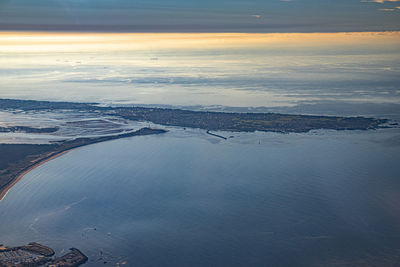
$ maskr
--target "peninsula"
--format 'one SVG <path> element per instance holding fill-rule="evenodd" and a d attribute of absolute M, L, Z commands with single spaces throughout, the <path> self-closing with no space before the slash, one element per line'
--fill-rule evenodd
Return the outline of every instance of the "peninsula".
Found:
<path fill-rule="evenodd" d="M 45 101 L 0 99 L 0 110 L 11 112 L 25 111 L 23 112 L 63 111 L 67 110 L 97 114 L 101 116 L 108 116 L 122 118 L 126 120 L 152 122 L 158 125 L 198 128 L 206 130 L 209 135 L 225 139 L 227 138 L 209 131 L 253 132 L 257 131 L 289 133 L 293 132 L 298 133 L 319 129 L 346 130 L 364 130 L 380 128 L 387 120 L 381 119 L 358 117 L 320 116 L 284 114 L 274 113 L 237 113 L 196 111 L 176 109 L 138 107 L 123 107 L 101 106 L 95 103 L 54 102 Z M 7 191 L 27 172 L 45 162 L 52 159 L 69 150 L 82 146 L 115 139 L 140 135 L 161 134 L 167 131 L 161 129 L 143 128 L 138 131 L 97 137 L 76 138 L 71 140 L 66 140 L 50 144 L 37 145 L 33 144 L 0 144 L 0 201 Z M 38 128 L 23 126 L 11 126 L 7 127 L 0 127 L 0 132 L 52 133 L 57 131 L 58 127 Z"/>
<path fill-rule="evenodd" d="M 320 129 L 345 130 L 364 130 L 380 128 L 382 124 L 386 123 L 387 119 L 381 119 L 358 117 L 322 116 L 289 114 L 271 113 L 239 113 L 217 112 L 195 111 L 179 109 L 136 107 L 121 107 L 101 106 L 96 103 L 51 102 L 47 101 L 0 99 L 0 110 L 46 111 L 57 110 L 73 110 L 83 112 L 95 112 L 101 115 L 115 116 L 130 120 L 151 122 L 162 125 L 205 129 L 211 131 L 255 132 L 256 131 L 289 133 L 292 132 L 300 133 Z"/>
<path fill-rule="evenodd" d="M 386 127 L 387 120 L 361 117 L 317 116 L 270 113 L 242 113 L 210 112 L 175 109 L 140 107 L 123 107 L 101 106 L 95 103 L 82 103 L 0 99 L 0 111 L 11 112 L 54 112 L 75 111 L 79 113 L 90 113 L 92 118 L 98 123 L 102 122 L 101 118 L 110 118 L 125 121 L 136 121 L 151 122 L 159 125 L 196 128 L 204 129 L 208 135 L 226 140 L 228 138 L 211 131 L 251 132 L 258 131 L 288 133 L 301 133 L 319 129 L 344 130 L 366 130 Z M 45 144 L 0 144 L 0 200 L 5 196 L 10 188 L 29 171 L 46 162 L 72 149 L 92 144 L 126 137 L 162 134 L 168 130 L 145 127 L 135 131 L 125 128 L 114 129 L 114 126 L 109 126 L 108 130 L 114 130 L 113 134 L 101 135 L 93 134 L 93 129 L 82 121 L 77 121 L 72 126 L 85 127 L 90 137 L 81 137 L 77 134 L 67 139 Z M 37 243 L 31 243 L 25 246 L 8 248 L 0 246 L 0 266 L 79 266 L 87 261 L 87 257 L 77 249 L 73 248 L 65 255 L 61 257 L 54 257 L 54 250 Z M 0 125 L 0 133 L 11 136 L 13 133 L 46 134 L 58 133 L 60 127 L 35 127 L 23 125 Z"/>

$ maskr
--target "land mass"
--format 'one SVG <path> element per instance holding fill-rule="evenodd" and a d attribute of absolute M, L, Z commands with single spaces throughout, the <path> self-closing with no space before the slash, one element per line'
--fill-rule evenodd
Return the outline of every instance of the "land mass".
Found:
<path fill-rule="evenodd" d="M 53 133 L 59 130 L 59 129 L 60 128 L 56 127 L 36 128 L 27 126 L 13 126 L 9 127 L 0 127 L 0 132 L 15 132 L 34 133 Z"/>
<path fill-rule="evenodd" d="M 364 130 L 380 128 L 382 124 L 387 123 L 387 119 L 381 119 L 358 117 L 319 116 L 270 113 L 238 113 L 194 111 L 177 109 L 135 107 L 106 107 L 93 103 L 53 102 L 47 101 L 0 99 L 0 109 L 13 112 L 18 111 L 60 111 L 71 110 L 79 112 L 86 112 L 95 113 L 101 116 L 114 116 L 128 120 L 152 122 L 161 125 L 187 127 L 205 129 L 209 135 L 225 139 L 227 138 L 209 131 L 217 131 L 250 132 L 258 131 L 290 133 L 290 132 L 305 132 L 318 129 L 347 130 Z M 119 134 L 88 138 L 78 138 L 46 145 L 22 144 L 0 144 L 0 201 L 11 186 L 15 184 L 24 174 L 39 165 L 71 149 L 82 146 L 115 139 L 139 135 L 159 134 L 167 131 L 159 129 L 143 128 L 139 131 Z M 11 126 L 7 127 L 0 127 L 0 132 L 11 132 L 22 131 L 32 133 L 49 133 L 57 131 L 57 127 L 43 128 L 36 128 L 25 126 Z"/>
<path fill-rule="evenodd" d="M 68 253 L 61 257 L 53 257 L 55 253 L 52 248 L 33 242 L 23 246 L 13 247 L 0 247 L 0 267 L 22 267 L 26 266 L 37 267 L 41 266 L 64 267 L 76 267 L 81 265 L 85 263 L 88 259 L 82 252 L 75 248 L 71 248 Z"/>
<path fill-rule="evenodd" d="M 93 103 L 82 103 L 0 99 L 0 110 L 15 111 L 57 111 L 69 110 L 95 113 L 101 116 L 114 116 L 128 120 L 152 122 L 161 125 L 196 128 L 204 129 L 209 135 L 223 139 L 228 138 L 210 131 L 252 132 L 256 131 L 289 133 L 293 131 L 297 133 L 320 129 L 345 130 L 364 130 L 381 128 L 388 120 L 360 117 L 319 116 L 270 113 L 237 113 L 196 111 L 177 109 L 134 107 L 106 107 Z M 11 187 L 30 170 L 74 148 L 101 142 L 127 137 L 165 133 L 166 130 L 145 127 L 137 131 L 97 137 L 84 137 L 61 141 L 49 144 L 0 144 L 0 201 Z M 54 258 L 54 251 L 49 248 L 37 243 L 31 243 L 25 246 L 9 248 L 0 248 L 0 266 L 79 266 L 87 261 L 87 257 L 77 249 L 72 248 L 70 252 L 62 257 Z M 58 127 L 38 128 L 26 126 L 0 127 L 0 132 L 49 133 L 58 132 Z"/>
<path fill-rule="evenodd" d="M 320 129 L 345 130 L 364 130 L 380 128 L 384 123 L 389 122 L 385 119 L 380 119 L 360 117 L 321 116 L 273 113 L 237 113 L 217 112 L 195 111 L 178 109 L 136 107 L 106 107 L 93 103 L 54 102 L 46 101 L 0 99 L 0 109 L 21 110 L 28 111 L 61 110 L 70 110 L 94 112 L 104 115 L 121 117 L 130 120 L 151 122 L 162 125 L 197 128 L 214 131 L 252 132 L 256 131 L 289 133 L 294 132 L 300 133 Z"/>

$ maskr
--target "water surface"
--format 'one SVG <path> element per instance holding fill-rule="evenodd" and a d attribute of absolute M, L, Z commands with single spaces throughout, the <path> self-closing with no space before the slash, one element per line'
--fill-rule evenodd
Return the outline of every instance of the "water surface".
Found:
<path fill-rule="evenodd" d="M 400 229 L 399 202 L 400 182 L 398 178 L 400 147 L 397 141 L 400 133 L 397 129 L 362 132 L 319 131 L 306 134 L 246 133 L 220 133 L 235 136 L 225 141 L 208 135 L 204 131 L 173 128 L 166 135 L 126 138 L 79 148 L 45 164 L 29 173 L 14 187 L 0 204 L 0 242 L 9 245 L 19 245 L 31 241 L 37 241 L 53 247 L 59 253 L 71 247 L 78 247 L 89 256 L 88 266 L 114 266 L 118 265 L 137 266 L 306 266 L 346 263 L 363 266 L 367 263 L 395 263 L 400 242 Z"/>

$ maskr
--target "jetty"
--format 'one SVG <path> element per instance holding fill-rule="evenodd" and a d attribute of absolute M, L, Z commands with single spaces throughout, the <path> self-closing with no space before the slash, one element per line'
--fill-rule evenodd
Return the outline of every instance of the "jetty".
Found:
<path fill-rule="evenodd" d="M 227 137 L 226 137 L 212 133 L 208 130 L 207 129 L 206 133 L 212 136 L 217 137 L 222 139 L 227 140 Z"/>

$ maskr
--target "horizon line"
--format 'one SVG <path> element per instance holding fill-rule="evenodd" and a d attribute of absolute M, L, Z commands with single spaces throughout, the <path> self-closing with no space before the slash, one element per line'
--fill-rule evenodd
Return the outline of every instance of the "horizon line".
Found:
<path fill-rule="evenodd" d="M 400 33 L 400 29 L 398 30 L 392 30 L 370 31 L 369 30 L 363 31 L 309 31 L 277 32 L 255 32 L 233 31 L 214 32 L 212 31 L 189 31 L 185 32 L 181 31 L 123 31 L 80 31 L 58 30 L 1 30 L 0 28 L 0 33 L 56 33 L 79 34 L 247 34 L 251 35 L 262 34 L 338 34 L 361 33 Z"/>

